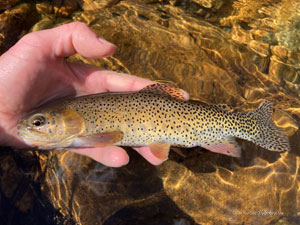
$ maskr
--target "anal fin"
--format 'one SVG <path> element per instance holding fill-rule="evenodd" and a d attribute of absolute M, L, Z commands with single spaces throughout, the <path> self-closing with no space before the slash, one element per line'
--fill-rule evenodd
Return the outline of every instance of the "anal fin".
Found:
<path fill-rule="evenodd" d="M 216 140 L 212 142 L 202 145 L 200 146 L 213 152 L 214 152 L 231 156 L 239 158 L 241 155 L 241 148 L 237 143 L 234 138 L 235 137 L 224 137 L 226 138 Z"/>
<path fill-rule="evenodd" d="M 153 143 L 149 145 L 149 147 L 151 151 L 154 156 L 161 160 L 167 160 L 168 158 L 170 147 L 171 145 L 169 143 L 165 143 L 157 142 L 155 143 Z"/>

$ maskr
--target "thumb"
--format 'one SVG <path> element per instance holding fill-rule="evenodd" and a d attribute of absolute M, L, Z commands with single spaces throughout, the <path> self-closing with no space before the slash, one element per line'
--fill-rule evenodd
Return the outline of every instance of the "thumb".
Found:
<path fill-rule="evenodd" d="M 38 59 L 61 58 L 67 57 L 78 53 L 83 56 L 89 58 L 97 58 L 109 56 L 113 54 L 116 48 L 113 44 L 109 42 L 99 38 L 96 33 L 91 30 L 86 24 L 79 22 L 75 22 L 67 24 L 55 28 L 34 32 L 26 35 L 15 45 L 9 51 L 15 55 L 21 56 L 23 58 L 28 58 L 37 57 Z"/>

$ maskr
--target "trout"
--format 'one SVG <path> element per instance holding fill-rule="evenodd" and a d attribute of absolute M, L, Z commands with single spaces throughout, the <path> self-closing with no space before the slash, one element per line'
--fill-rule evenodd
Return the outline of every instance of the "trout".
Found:
<path fill-rule="evenodd" d="M 18 135 L 29 145 L 43 149 L 57 149 L 83 147 L 90 147 L 110 145 L 127 146 L 149 146 L 153 154 L 160 159 L 167 159 L 170 146 L 189 147 L 200 146 L 211 151 L 235 157 L 241 157 L 241 149 L 235 140 L 236 137 L 252 142 L 268 150 L 280 152 L 291 150 L 287 137 L 280 128 L 275 125 L 272 120 L 273 109 L 271 102 L 267 101 L 262 103 L 255 111 L 239 113 L 229 111 L 218 105 L 207 105 L 194 101 L 184 101 L 182 90 L 166 84 L 157 83 L 148 86 L 138 92 L 120 93 L 105 93 L 82 96 L 64 100 L 57 101 L 53 103 L 39 108 L 18 123 Z"/>

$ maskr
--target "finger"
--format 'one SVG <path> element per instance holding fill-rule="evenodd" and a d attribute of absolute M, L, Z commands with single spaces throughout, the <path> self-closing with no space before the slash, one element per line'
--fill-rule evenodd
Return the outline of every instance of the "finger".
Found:
<path fill-rule="evenodd" d="M 145 146 L 146 147 L 142 146 L 144 147 L 134 147 L 135 150 L 140 154 L 148 161 L 152 164 L 155 165 L 159 165 L 165 161 L 163 160 L 161 160 L 154 156 L 151 151 L 149 147 Z"/>
<path fill-rule="evenodd" d="M 84 81 L 84 85 L 85 91 L 91 91 L 92 93 L 103 92 L 119 92 L 134 91 L 138 91 L 145 87 L 145 86 L 150 85 L 156 83 L 156 82 L 135 76 L 122 73 L 118 73 L 111 71 L 101 71 L 97 70 L 92 72 L 86 77 Z M 187 100 L 189 99 L 189 94 L 180 88 L 183 93 L 184 98 Z"/>
<path fill-rule="evenodd" d="M 103 87 L 108 91 L 114 92 L 119 91 L 137 91 L 143 88 L 148 85 L 155 83 L 156 82 L 152 81 L 142 78 L 135 76 L 122 73 L 118 73 L 111 71 L 102 71 L 101 75 L 103 75 L 99 78 L 95 76 L 90 78 L 89 84 L 93 84 L 91 83 L 99 79 L 103 82 Z"/>
<path fill-rule="evenodd" d="M 105 57 L 113 54 L 114 53 L 116 46 L 102 39 L 99 39 L 96 33 L 93 32 L 86 24 L 79 22 L 74 22 L 54 28 L 31 33 L 23 37 L 16 45 L 24 45 L 30 48 L 39 48 L 39 55 L 44 58 L 51 57 L 55 58 L 58 57 L 67 57 L 78 53 L 83 56 L 88 58 L 92 58 Z M 30 54 L 30 50 L 26 52 Z"/>
<path fill-rule="evenodd" d="M 105 92 L 116 92 L 137 91 L 143 88 L 148 85 L 154 84 L 156 82 L 142 78 L 132 75 L 110 71 L 102 70 L 98 67 L 84 64 L 78 64 L 67 62 L 69 66 L 73 72 L 80 82 L 74 85 L 77 91 L 78 95 L 90 94 L 94 93 Z M 183 92 L 185 100 L 189 100 L 189 94 L 183 90 L 179 89 Z"/>
<path fill-rule="evenodd" d="M 85 148 L 74 149 L 70 151 L 72 151 L 82 155 L 85 155 L 107 166 L 112 167 L 120 167 L 125 165 L 129 163 L 129 158 L 125 150 L 119 147 L 113 146 L 107 146 L 105 147 Z"/>
<path fill-rule="evenodd" d="M 106 90 L 107 91 L 115 92 L 136 91 L 140 90 L 146 86 L 150 85 L 158 82 L 156 82 L 142 78 L 132 75 L 122 73 L 118 73 L 111 71 L 106 71 L 102 70 L 104 71 L 95 71 L 95 73 L 91 74 L 89 74 L 93 76 L 88 76 L 86 82 L 86 86 L 90 87 L 94 86 L 100 83 L 102 84 L 102 88 Z M 183 90 L 179 89 L 183 92 L 185 100 L 189 98 L 189 94 Z"/>
<path fill-rule="evenodd" d="M 79 95 L 84 94 L 88 94 L 102 92 L 114 92 L 133 91 L 137 91 L 150 84 L 156 83 L 155 82 L 142 78 L 135 76 L 127 74 L 110 71 L 102 70 L 98 67 L 90 65 L 82 64 L 78 64 L 67 62 L 74 75 L 78 78 L 77 82 L 75 81 L 74 85 Z"/>

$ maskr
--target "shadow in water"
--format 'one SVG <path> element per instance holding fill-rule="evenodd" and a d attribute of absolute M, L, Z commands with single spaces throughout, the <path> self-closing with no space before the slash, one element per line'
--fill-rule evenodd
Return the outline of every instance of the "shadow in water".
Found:
<path fill-rule="evenodd" d="M 64 224 L 71 225 L 75 224 L 71 218 L 62 217 L 58 209 L 55 209 L 45 194 L 41 191 L 41 184 L 39 179 L 36 179 L 40 176 L 39 159 L 33 152 L 25 151 L 16 151 L 9 148 L 0 147 L 0 172 L 1 176 L 0 193 L 1 204 L 0 205 L 0 220 L 2 225 L 38 225 L 42 224 L 49 225 L 60 225 Z"/>

